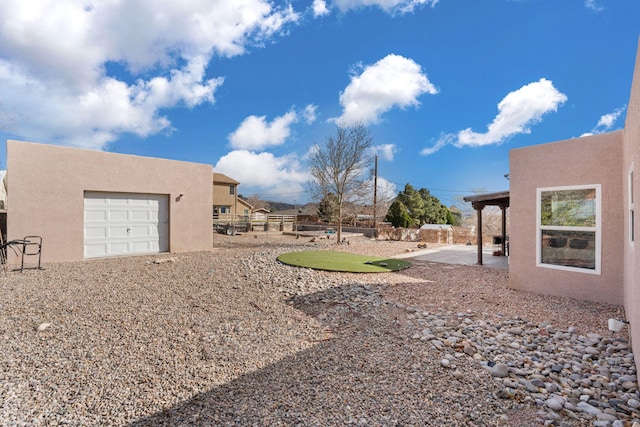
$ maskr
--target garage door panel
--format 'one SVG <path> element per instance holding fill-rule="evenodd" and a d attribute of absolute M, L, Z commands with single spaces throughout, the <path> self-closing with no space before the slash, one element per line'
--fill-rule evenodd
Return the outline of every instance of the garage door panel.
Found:
<path fill-rule="evenodd" d="M 97 257 L 104 256 L 105 252 L 106 254 L 108 250 L 108 245 L 106 244 L 85 244 L 85 257 Z"/>
<path fill-rule="evenodd" d="M 110 206 L 126 206 L 130 205 L 130 201 L 129 196 L 125 195 L 121 195 L 113 194 L 115 195 L 110 195 L 108 199 L 106 200 L 106 204 Z"/>
<path fill-rule="evenodd" d="M 129 236 L 129 228 L 126 224 L 122 226 L 111 226 L 106 230 L 108 230 L 107 237 L 112 238 L 122 238 L 127 239 Z"/>
<path fill-rule="evenodd" d="M 102 209 L 98 209 L 100 210 L 85 210 L 85 221 L 87 221 L 92 222 L 90 221 L 104 222 L 107 218 L 108 215 L 106 210 Z"/>
<path fill-rule="evenodd" d="M 85 238 L 96 239 L 101 238 L 103 239 L 107 237 L 107 229 L 104 227 L 85 227 Z"/>
<path fill-rule="evenodd" d="M 103 198 L 99 198 L 94 196 L 94 193 L 88 194 L 90 193 L 85 193 L 85 206 L 90 206 L 103 207 L 107 205 L 107 201 Z"/>
<path fill-rule="evenodd" d="M 86 192 L 85 197 L 85 258 L 119 255 L 165 252 L 169 250 L 168 237 L 168 196 L 160 195 L 114 193 Z"/>
<path fill-rule="evenodd" d="M 131 220 L 134 221 L 149 221 L 154 220 L 155 216 L 157 220 L 157 213 L 152 212 L 147 210 L 132 210 L 131 213 Z"/>
<path fill-rule="evenodd" d="M 117 221 L 124 222 L 128 222 L 130 219 L 130 214 L 128 210 L 109 210 L 108 213 L 108 220 L 111 222 Z"/>
<path fill-rule="evenodd" d="M 155 249 L 159 252 L 165 252 L 169 251 L 169 235 L 168 224 L 165 223 L 164 226 L 160 226 L 158 229 L 158 237 L 157 241 L 158 247 Z"/>
<path fill-rule="evenodd" d="M 126 242 L 113 242 L 115 243 L 110 243 L 108 246 L 108 250 L 110 255 L 124 255 L 130 253 L 129 248 L 129 244 Z"/>
<path fill-rule="evenodd" d="M 131 245 L 131 249 L 132 253 L 148 253 L 153 251 L 154 245 L 149 242 L 145 241 L 141 242 L 132 242 Z M 157 245 L 154 246 L 157 248 Z"/>
<path fill-rule="evenodd" d="M 140 225 L 136 226 L 132 226 L 130 229 L 130 236 L 135 238 L 146 237 L 153 237 L 158 235 L 157 230 L 154 231 L 154 227 L 150 225 Z"/>

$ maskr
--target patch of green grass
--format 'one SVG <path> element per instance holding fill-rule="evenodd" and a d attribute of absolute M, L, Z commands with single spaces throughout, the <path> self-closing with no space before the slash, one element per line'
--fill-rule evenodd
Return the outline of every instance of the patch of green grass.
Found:
<path fill-rule="evenodd" d="M 321 270 L 345 272 L 364 273 L 389 272 L 404 269 L 409 267 L 410 263 L 404 260 L 396 259 L 389 259 L 336 251 L 302 251 L 298 252 L 292 252 L 283 254 L 277 257 L 278 261 L 288 265 L 303 267 Z"/>

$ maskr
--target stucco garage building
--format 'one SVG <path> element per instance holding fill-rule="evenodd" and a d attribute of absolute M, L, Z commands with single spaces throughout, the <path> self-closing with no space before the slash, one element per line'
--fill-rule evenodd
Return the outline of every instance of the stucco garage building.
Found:
<path fill-rule="evenodd" d="M 7 144 L 7 176 L 8 192 L 7 227 L 8 241 L 32 235 L 42 236 L 42 262 L 74 261 L 98 257 L 167 252 L 177 253 L 181 252 L 210 250 L 212 245 L 211 192 L 212 167 L 208 165 L 16 141 L 9 140 Z M 17 260 L 9 250 L 10 262 Z"/>

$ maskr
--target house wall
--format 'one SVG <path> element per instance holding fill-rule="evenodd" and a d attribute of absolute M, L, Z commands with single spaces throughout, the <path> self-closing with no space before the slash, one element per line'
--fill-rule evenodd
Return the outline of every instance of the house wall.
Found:
<path fill-rule="evenodd" d="M 237 198 L 237 204 L 236 206 L 237 210 L 237 214 L 241 216 L 251 217 L 252 211 L 252 206 L 248 203 L 240 198 Z"/>
<path fill-rule="evenodd" d="M 622 131 L 609 133 L 516 149 L 510 152 L 510 286 L 515 289 L 586 300 L 618 304 L 623 304 L 623 276 L 624 230 L 620 225 L 624 219 L 622 190 L 620 172 L 622 164 Z M 580 273 L 536 266 L 536 249 L 537 231 L 536 226 L 537 188 L 579 185 L 600 184 L 602 189 L 601 274 Z"/>
<path fill-rule="evenodd" d="M 237 185 L 224 182 L 224 183 L 213 182 L 213 193 L 212 191 L 213 203 L 214 206 L 231 206 L 230 218 L 235 218 L 236 212 L 238 208 L 237 205 Z M 230 188 L 231 184 L 235 186 L 235 194 L 230 194 Z"/>
<path fill-rule="evenodd" d="M 208 165 L 47 145 L 7 140 L 7 157 L 9 198 L 8 209 L 8 239 L 19 239 L 29 235 L 38 235 L 43 237 L 42 262 L 75 261 L 84 259 L 84 191 L 141 193 L 146 194 L 165 194 L 169 196 L 169 250 L 173 253 L 210 250 L 212 245 L 211 194 L 212 167 Z"/>
<path fill-rule="evenodd" d="M 640 222 L 640 77 L 640 43 L 639 45 L 629 101 L 627 108 L 625 126 L 623 136 L 623 161 L 620 178 L 624 201 L 621 205 L 624 215 L 624 305 L 626 317 L 630 324 L 630 332 L 633 351 L 636 356 L 640 355 L 640 247 L 640 234 L 638 230 Z M 635 212 L 635 225 L 634 242 L 630 242 L 629 196 L 629 172 L 633 167 L 633 196 Z M 640 361 L 640 356 L 635 358 Z"/>

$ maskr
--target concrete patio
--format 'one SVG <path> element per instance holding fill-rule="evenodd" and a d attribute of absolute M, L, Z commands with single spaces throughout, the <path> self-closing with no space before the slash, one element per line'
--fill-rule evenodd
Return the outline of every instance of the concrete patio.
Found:
<path fill-rule="evenodd" d="M 477 265 L 477 246 L 473 245 L 451 245 L 435 248 L 416 251 L 404 254 L 398 255 L 397 258 L 412 258 L 417 260 L 449 264 L 468 265 Z M 504 269 L 509 269 L 508 257 L 504 256 L 493 256 L 493 247 L 483 247 L 483 266 L 491 268 Z"/>

